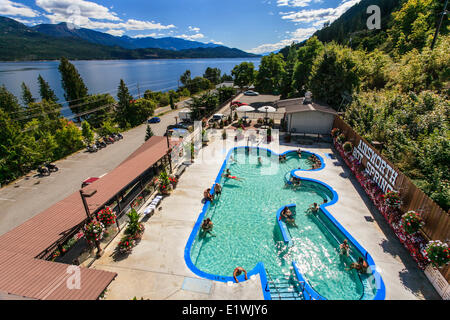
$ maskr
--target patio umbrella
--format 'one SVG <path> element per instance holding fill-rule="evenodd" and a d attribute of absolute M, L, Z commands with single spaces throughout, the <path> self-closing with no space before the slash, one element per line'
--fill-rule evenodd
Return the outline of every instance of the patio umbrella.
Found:
<path fill-rule="evenodd" d="M 274 107 L 270 106 L 263 106 L 258 109 L 259 112 L 265 112 L 266 114 L 265 120 L 266 119 L 268 118 L 268 113 L 272 113 L 276 112 L 276 109 Z"/>
<path fill-rule="evenodd" d="M 235 110 L 239 112 L 244 112 L 246 117 L 246 114 L 247 112 L 251 112 L 255 110 L 256 109 L 248 105 L 244 105 L 239 107 Z"/>

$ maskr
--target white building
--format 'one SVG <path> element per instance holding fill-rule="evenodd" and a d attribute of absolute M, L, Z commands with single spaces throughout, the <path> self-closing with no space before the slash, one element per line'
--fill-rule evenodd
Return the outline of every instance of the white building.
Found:
<path fill-rule="evenodd" d="M 312 101 L 311 96 L 307 94 L 307 97 L 301 98 L 282 100 L 277 102 L 278 110 L 280 112 L 285 112 L 284 120 L 285 120 L 287 131 L 291 133 L 322 134 L 330 134 L 333 124 L 335 116 L 337 113 L 334 109 L 324 104 L 320 104 Z"/>

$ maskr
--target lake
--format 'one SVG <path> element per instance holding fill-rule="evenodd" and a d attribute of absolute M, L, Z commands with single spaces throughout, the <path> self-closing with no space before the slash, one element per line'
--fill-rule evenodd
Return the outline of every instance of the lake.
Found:
<path fill-rule="evenodd" d="M 85 82 L 90 94 L 109 93 L 115 98 L 121 78 L 125 81 L 132 95 L 137 96 L 139 91 L 141 95 L 148 89 L 155 91 L 166 91 L 178 88 L 180 76 L 189 68 L 193 77 L 202 75 L 207 67 L 218 67 L 224 73 L 230 74 L 234 66 L 244 61 L 253 62 L 258 70 L 261 58 L 233 59 L 223 59 L 189 59 L 139 60 L 106 60 L 72 61 Z M 31 62 L 0 62 L 0 85 L 3 85 L 20 100 L 21 92 L 21 83 L 24 82 L 30 89 L 35 98 L 40 98 L 37 79 L 39 74 L 49 83 L 61 102 L 65 101 L 64 94 L 61 84 L 61 79 L 58 69 L 59 61 L 33 61 Z M 64 115 L 69 115 L 71 111 L 64 107 Z"/>

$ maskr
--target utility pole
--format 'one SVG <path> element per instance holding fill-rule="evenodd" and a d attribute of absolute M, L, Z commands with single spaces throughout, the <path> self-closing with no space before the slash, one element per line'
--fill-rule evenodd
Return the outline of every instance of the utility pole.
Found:
<path fill-rule="evenodd" d="M 432 51 L 434 49 L 435 43 L 436 43 L 439 32 L 442 25 L 443 19 L 444 21 L 444 16 L 447 15 L 448 12 L 447 11 L 448 0 L 446 0 L 443 11 L 442 11 L 440 20 L 435 33 L 433 41 L 431 47 Z"/>

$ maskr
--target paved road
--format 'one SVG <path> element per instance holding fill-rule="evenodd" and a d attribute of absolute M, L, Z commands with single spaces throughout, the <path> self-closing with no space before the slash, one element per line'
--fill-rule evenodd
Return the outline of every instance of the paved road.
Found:
<path fill-rule="evenodd" d="M 79 190 L 82 181 L 89 177 L 98 177 L 112 170 L 123 161 L 145 141 L 146 123 L 123 133 L 124 139 L 119 141 L 100 150 L 96 153 L 89 153 L 83 150 L 55 163 L 60 170 L 48 177 L 38 177 L 34 171 L 26 177 L 0 189 L 0 235 L 3 234 L 73 193 Z M 174 123 L 178 110 L 171 111 L 169 106 L 156 110 L 156 115 L 165 112 L 170 112 L 161 116 L 161 123 L 151 125 L 154 134 L 160 136 L 164 135 L 167 126 Z M 179 102 L 181 109 L 186 102 Z"/>

